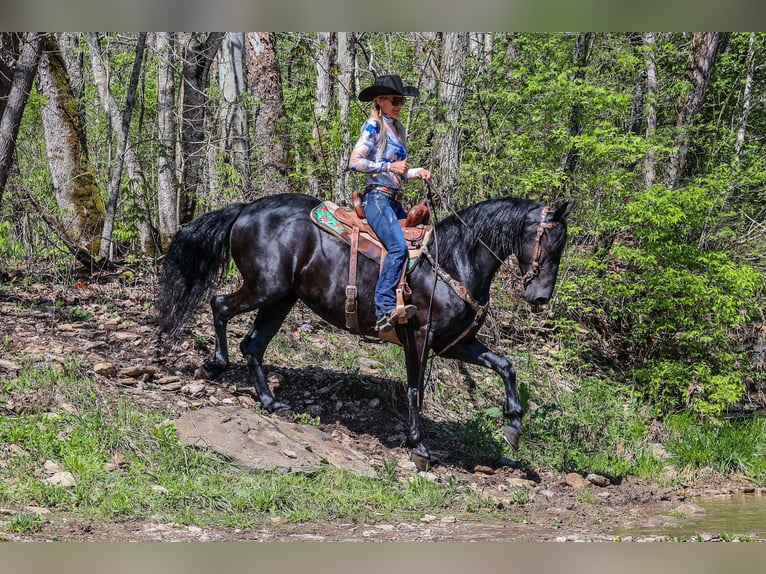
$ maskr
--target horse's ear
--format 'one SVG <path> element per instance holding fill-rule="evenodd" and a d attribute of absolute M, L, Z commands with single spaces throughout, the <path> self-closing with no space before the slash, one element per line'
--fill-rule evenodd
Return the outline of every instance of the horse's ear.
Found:
<path fill-rule="evenodd" d="M 552 221 L 561 221 L 567 217 L 572 210 L 574 206 L 574 202 L 566 202 L 556 208 Z"/>

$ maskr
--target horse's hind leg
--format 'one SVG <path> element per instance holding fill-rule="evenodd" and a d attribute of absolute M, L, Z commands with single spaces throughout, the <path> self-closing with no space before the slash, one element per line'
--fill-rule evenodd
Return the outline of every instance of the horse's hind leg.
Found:
<path fill-rule="evenodd" d="M 291 410 L 288 404 L 276 401 L 268 385 L 262 366 L 263 358 L 266 348 L 281 326 L 290 310 L 296 302 L 296 298 L 289 298 L 260 308 L 255 319 L 252 327 L 240 344 L 240 349 L 246 359 L 249 373 L 263 407 L 269 412 L 283 412 Z"/>
<path fill-rule="evenodd" d="M 211 305 L 215 335 L 215 349 L 213 358 L 204 362 L 201 368 L 204 378 L 214 380 L 229 367 L 229 360 L 227 334 L 226 330 L 229 321 L 238 314 L 256 309 L 253 303 L 253 295 L 244 287 L 231 294 L 214 296 L 211 300 Z"/>

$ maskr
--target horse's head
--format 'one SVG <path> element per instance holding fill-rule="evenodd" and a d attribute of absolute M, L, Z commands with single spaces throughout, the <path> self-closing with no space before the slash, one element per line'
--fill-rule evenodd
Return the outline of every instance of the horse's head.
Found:
<path fill-rule="evenodd" d="M 566 243 L 567 227 L 566 217 L 571 211 L 573 206 L 572 202 L 567 202 L 554 209 L 543 207 L 530 210 L 525 221 L 518 260 L 523 277 L 523 298 L 534 306 L 544 305 L 550 300 L 555 286 L 560 260 Z"/>

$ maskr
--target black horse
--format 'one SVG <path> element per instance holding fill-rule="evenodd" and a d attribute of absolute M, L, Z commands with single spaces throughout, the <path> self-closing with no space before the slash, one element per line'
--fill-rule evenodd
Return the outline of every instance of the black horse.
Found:
<path fill-rule="evenodd" d="M 213 296 L 211 302 L 215 332 L 215 355 L 202 366 L 206 377 L 213 380 L 229 366 L 226 326 L 229 320 L 240 313 L 258 310 L 251 328 L 240 344 L 251 378 L 263 407 L 272 413 L 290 408 L 273 397 L 262 369 L 263 354 L 293 306 L 299 299 L 326 321 L 345 330 L 345 304 L 350 254 L 349 245 L 314 224 L 309 214 L 321 201 L 300 193 L 264 197 L 250 203 L 236 203 L 201 216 L 182 227 L 170 245 L 164 261 L 157 305 L 160 329 L 175 338 L 202 299 L 210 295 L 228 261 L 229 252 L 242 276 L 243 284 L 234 294 Z M 501 197 L 474 204 L 438 222 L 427 244 L 426 252 L 410 275 L 411 301 L 419 310 L 408 323 L 395 326 L 397 335 L 404 349 L 408 383 L 408 446 L 413 457 L 430 458 L 421 433 L 420 418 L 426 361 L 429 352 L 489 368 L 500 374 L 506 389 L 504 439 L 516 450 L 521 432 L 522 411 L 513 367 L 507 359 L 494 353 L 475 337 L 483 322 L 493 277 L 505 259 L 515 254 L 523 277 L 523 298 L 535 307 L 547 303 L 552 295 L 567 234 L 566 218 L 572 208 L 571 202 L 552 210 L 537 201 Z M 359 293 L 358 322 L 363 335 L 376 336 L 373 294 L 379 270 L 378 262 L 359 256 L 357 284 Z"/>

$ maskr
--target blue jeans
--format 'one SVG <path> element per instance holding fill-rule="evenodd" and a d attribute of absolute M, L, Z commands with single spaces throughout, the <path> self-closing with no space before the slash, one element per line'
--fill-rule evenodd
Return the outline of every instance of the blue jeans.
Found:
<path fill-rule="evenodd" d="M 385 258 L 376 286 L 374 298 L 376 317 L 380 317 L 386 315 L 395 309 L 396 305 L 395 289 L 398 284 L 404 264 L 407 258 L 407 245 L 398 220 L 406 217 L 406 213 L 401 204 L 386 193 L 373 189 L 364 194 L 362 201 L 363 208 L 368 222 L 388 252 Z"/>

